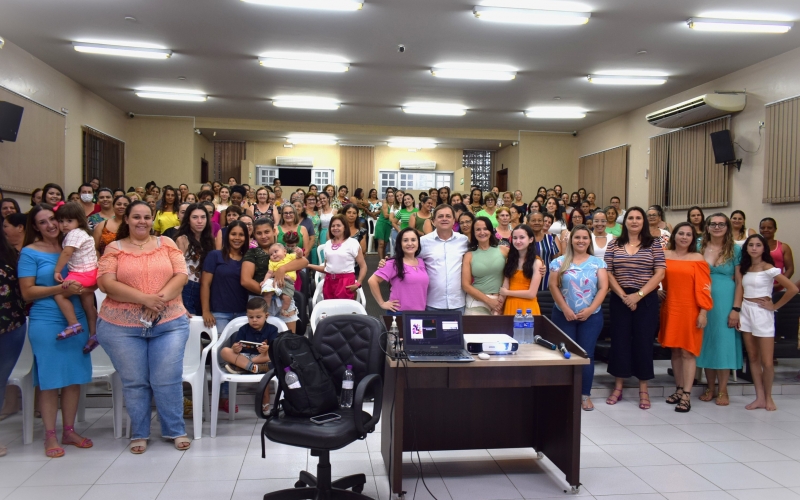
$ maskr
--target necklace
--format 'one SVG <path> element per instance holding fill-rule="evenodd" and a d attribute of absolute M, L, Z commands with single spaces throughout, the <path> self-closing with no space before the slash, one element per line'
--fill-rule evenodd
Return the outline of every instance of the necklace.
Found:
<path fill-rule="evenodd" d="M 337 243 L 339 244 L 333 243 L 333 240 L 331 240 L 331 246 L 332 250 L 338 250 L 341 246 L 343 242 L 344 241 Z"/>
<path fill-rule="evenodd" d="M 131 243 L 132 244 L 139 247 L 140 250 L 143 250 L 143 248 L 150 240 L 149 235 L 148 238 L 144 243 L 140 243 L 142 244 L 136 242 L 129 236 L 128 238 Z"/>

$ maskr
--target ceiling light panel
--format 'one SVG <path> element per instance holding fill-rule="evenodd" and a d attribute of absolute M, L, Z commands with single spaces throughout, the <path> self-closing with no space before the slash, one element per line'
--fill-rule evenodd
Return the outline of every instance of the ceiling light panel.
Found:
<path fill-rule="evenodd" d="M 345 59 L 341 57 L 324 54 L 304 53 L 270 52 L 259 57 L 259 61 L 262 66 L 269 68 L 297 70 L 325 72 L 345 72 L 349 70 L 350 63 Z"/>
<path fill-rule="evenodd" d="M 117 45 L 80 42 L 73 42 L 74 50 L 84 53 L 130 57 L 154 59 L 166 59 L 171 57 L 173 51 L 166 49 L 139 46 Z"/>
<path fill-rule="evenodd" d="M 517 69 L 513 67 L 503 65 L 470 63 L 442 63 L 436 65 L 431 69 L 431 73 L 435 76 L 441 78 L 480 80 L 494 80 L 499 81 L 515 79 Z"/>
<path fill-rule="evenodd" d="M 157 87 L 143 87 L 135 90 L 135 94 L 140 97 L 146 98 L 183 101 L 202 102 L 206 101 L 208 96 L 203 92 L 194 90 L 180 89 L 173 89 Z"/>
<path fill-rule="evenodd" d="M 541 119 L 581 119 L 586 117 L 586 110 L 576 107 L 572 107 L 560 106 L 556 107 L 544 106 L 536 106 L 526 110 L 525 114 L 528 118 Z"/>
<path fill-rule="evenodd" d="M 296 135 L 293 135 L 286 138 L 287 142 L 291 144 L 302 144 L 325 145 L 336 145 L 338 141 L 336 137 L 324 135 L 305 135 L 300 134 Z"/>
<path fill-rule="evenodd" d="M 400 139 L 396 140 L 388 141 L 388 146 L 392 148 L 402 148 L 411 150 L 424 149 L 431 149 L 436 148 L 437 144 L 429 139 Z"/>
<path fill-rule="evenodd" d="M 330 110 L 335 110 L 339 108 L 341 104 L 338 100 L 330 98 L 299 96 L 279 96 L 272 100 L 273 105 L 277 107 L 305 109 Z"/>
<path fill-rule="evenodd" d="M 447 116 L 462 116 L 466 114 L 467 108 L 461 105 L 444 103 L 418 102 L 411 102 L 402 106 L 402 110 L 406 113 L 413 114 L 421 114 Z"/>
<path fill-rule="evenodd" d="M 591 16 L 590 12 L 559 11 L 555 10 L 510 8 L 502 7 L 476 6 L 473 9 L 473 13 L 476 18 L 487 21 L 515 24 L 542 25 L 558 26 L 569 25 L 580 25 L 587 24 Z"/>
<path fill-rule="evenodd" d="M 343 11 L 352 11 L 361 10 L 363 6 L 363 2 L 348 0 L 241 0 L 247 3 L 269 6 L 320 10 Z"/>
<path fill-rule="evenodd" d="M 793 22 L 783 21 L 740 20 L 736 19 L 700 18 L 690 18 L 686 23 L 691 29 L 699 31 L 721 32 L 752 33 L 782 34 L 788 32 L 793 26 Z"/>
<path fill-rule="evenodd" d="M 664 76 L 644 76 L 622 75 L 605 75 L 595 74 L 593 75 L 588 75 L 587 78 L 590 83 L 604 85 L 628 85 L 630 86 L 641 85 L 645 86 L 650 85 L 660 85 L 666 83 L 668 78 Z"/>

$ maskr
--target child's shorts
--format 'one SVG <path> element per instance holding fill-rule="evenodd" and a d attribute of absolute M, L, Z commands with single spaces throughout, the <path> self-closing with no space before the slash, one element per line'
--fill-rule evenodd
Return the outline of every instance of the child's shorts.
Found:
<path fill-rule="evenodd" d="M 98 270 L 96 269 L 92 271 L 82 272 L 74 272 L 70 271 L 64 281 L 75 281 L 79 283 L 84 287 L 90 287 L 95 286 L 97 282 L 97 278 Z"/>
<path fill-rule="evenodd" d="M 269 293 L 274 292 L 278 295 L 285 295 L 291 298 L 293 298 L 295 290 L 294 281 L 285 277 L 283 287 L 280 289 L 274 289 L 274 280 L 270 279 L 266 280 L 262 288 L 262 293 Z"/>
<path fill-rule="evenodd" d="M 775 337 L 774 312 L 763 308 L 754 303 L 744 299 L 742 302 L 740 317 L 741 332 L 748 332 L 757 337 Z"/>

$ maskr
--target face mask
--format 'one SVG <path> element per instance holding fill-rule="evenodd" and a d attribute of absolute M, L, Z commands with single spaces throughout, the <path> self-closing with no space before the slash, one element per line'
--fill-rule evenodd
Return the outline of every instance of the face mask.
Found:
<path fill-rule="evenodd" d="M 93 196 L 94 195 L 85 193 L 80 195 L 81 200 L 85 203 L 87 203 L 92 202 L 93 198 Z"/>

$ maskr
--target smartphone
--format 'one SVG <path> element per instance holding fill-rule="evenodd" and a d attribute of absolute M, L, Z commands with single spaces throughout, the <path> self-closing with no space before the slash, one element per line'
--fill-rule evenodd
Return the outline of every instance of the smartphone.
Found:
<path fill-rule="evenodd" d="M 240 341 L 239 343 L 244 347 L 242 348 L 256 349 L 261 345 L 263 345 L 261 343 L 246 341 Z"/>
<path fill-rule="evenodd" d="M 326 414 L 320 415 L 310 418 L 311 422 L 318 424 L 323 424 L 329 422 L 335 421 L 341 419 L 340 415 L 333 413 L 328 413 Z"/>

